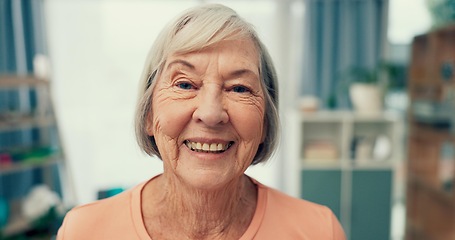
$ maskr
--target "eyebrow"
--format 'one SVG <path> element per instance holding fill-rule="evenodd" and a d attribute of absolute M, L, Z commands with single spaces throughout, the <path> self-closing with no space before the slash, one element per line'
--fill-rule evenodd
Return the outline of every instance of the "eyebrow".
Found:
<path fill-rule="evenodd" d="M 236 70 L 230 73 L 229 72 L 228 78 L 235 78 L 240 77 L 246 75 L 251 75 L 257 77 L 259 76 L 253 71 L 249 69 L 238 69 L 240 70 Z"/>
<path fill-rule="evenodd" d="M 176 59 L 178 60 L 175 60 L 169 63 L 168 67 L 166 68 L 168 69 L 172 67 L 172 66 L 177 64 L 178 66 L 178 64 L 183 65 L 191 69 L 191 70 L 195 70 L 195 66 L 190 63 L 186 61 L 181 59 Z"/>
<path fill-rule="evenodd" d="M 229 80 L 231 78 L 236 78 L 247 75 L 253 75 L 251 76 L 260 77 L 255 72 L 249 69 L 244 68 L 242 69 L 235 70 L 231 72 L 227 75 Z M 169 69 L 174 65 L 183 65 L 191 69 L 192 70 L 196 70 L 196 67 L 192 64 L 190 62 L 180 59 L 176 59 L 168 64 L 167 69 Z"/>

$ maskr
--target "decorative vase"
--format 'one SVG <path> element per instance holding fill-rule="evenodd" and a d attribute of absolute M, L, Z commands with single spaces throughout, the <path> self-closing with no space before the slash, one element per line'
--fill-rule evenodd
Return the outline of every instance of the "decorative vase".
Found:
<path fill-rule="evenodd" d="M 366 113 L 371 114 L 378 113 L 382 112 L 383 108 L 382 93 L 381 89 L 378 85 L 362 83 L 355 83 L 350 86 L 349 90 L 351 101 L 355 110 L 359 113 Z"/>

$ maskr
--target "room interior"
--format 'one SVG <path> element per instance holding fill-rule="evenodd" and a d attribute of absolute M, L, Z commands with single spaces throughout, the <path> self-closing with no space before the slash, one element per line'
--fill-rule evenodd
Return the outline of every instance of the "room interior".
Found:
<path fill-rule="evenodd" d="M 340 221 L 349 239 L 389 240 L 455 239 L 455 112 L 455 89 L 453 73 L 455 58 L 455 17 L 447 9 L 455 11 L 455 1 L 451 0 L 243 0 L 107 1 L 5 0 L 0 3 L 0 239 L 54 239 L 65 213 L 74 206 L 113 196 L 162 172 L 162 161 L 142 153 L 136 143 L 133 125 L 139 78 L 145 56 L 161 28 L 174 16 L 183 10 L 204 3 L 220 3 L 231 7 L 253 25 L 269 50 L 276 67 L 279 78 L 281 135 L 279 148 L 268 162 L 248 168 L 247 174 L 261 182 L 291 195 L 328 206 Z"/>

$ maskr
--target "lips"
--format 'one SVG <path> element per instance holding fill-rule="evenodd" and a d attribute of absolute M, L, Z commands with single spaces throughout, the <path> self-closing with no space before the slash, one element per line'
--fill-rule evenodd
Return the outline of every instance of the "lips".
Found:
<path fill-rule="evenodd" d="M 231 147 L 234 143 L 235 142 L 221 143 L 207 143 L 197 142 L 193 142 L 189 140 L 185 140 L 184 144 L 191 150 L 196 152 L 213 153 L 221 153 L 225 151 Z"/>

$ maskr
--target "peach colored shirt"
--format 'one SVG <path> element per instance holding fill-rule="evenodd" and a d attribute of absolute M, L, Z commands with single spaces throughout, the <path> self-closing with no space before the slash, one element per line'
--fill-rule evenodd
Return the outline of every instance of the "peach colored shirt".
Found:
<path fill-rule="evenodd" d="M 341 226 L 331 210 L 324 206 L 288 196 L 278 191 L 263 185 L 253 180 L 258 187 L 258 200 L 254 216 L 250 225 L 240 240 L 267 240 L 286 239 L 295 240 L 299 239 L 306 240 L 346 240 L 345 235 Z M 118 239 L 134 239 L 151 240 L 144 225 L 141 212 L 141 192 L 146 182 L 116 196 L 72 209 L 66 216 L 63 223 L 58 232 L 57 240 L 90 239 L 107 239 L 111 240 Z"/>

